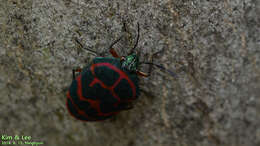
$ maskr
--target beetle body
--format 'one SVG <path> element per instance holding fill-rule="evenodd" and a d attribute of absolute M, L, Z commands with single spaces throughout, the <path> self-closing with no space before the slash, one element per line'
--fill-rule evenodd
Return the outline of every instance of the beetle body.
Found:
<path fill-rule="evenodd" d="M 128 62 L 122 63 L 119 58 L 102 57 L 98 57 L 93 60 L 93 63 L 83 69 L 83 70 L 73 81 L 67 94 L 67 107 L 72 116 L 78 119 L 85 121 L 97 121 L 104 120 L 110 118 L 118 113 L 123 110 L 129 109 L 129 106 L 133 100 L 137 99 L 139 95 L 139 87 L 138 82 L 139 80 L 137 74 L 124 67 L 124 65 Z M 129 67 L 129 65 L 126 66 Z"/>
<path fill-rule="evenodd" d="M 138 33 L 136 43 L 127 56 L 119 56 L 115 50 L 113 49 L 113 45 L 117 43 L 122 37 L 113 42 L 109 47 L 109 51 L 113 57 L 96 57 L 90 65 L 82 69 L 73 70 L 73 80 L 68 92 L 67 93 L 67 107 L 71 115 L 76 118 L 80 120 L 87 121 L 101 121 L 112 117 L 117 114 L 121 111 L 130 109 L 133 107 L 132 102 L 138 98 L 139 94 L 139 81 L 138 76 L 147 77 L 151 74 L 152 65 L 170 73 L 173 77 L 177 76 L 172 72 L 164 68 L 163 66 L 149 62 L 139 62 L 139 52 L 134 50 L 137 46 L 139 38 L 139 23 L 138 25 Z M 149 72 L 145 73 L 139 70 L 139 65 L 146 64 L 150 65 L 149 68 Z M 85 49 L 98 55 L 98 53 L 85 47 Z M 84 48 L 82 44 L 76 39 L 75 41 L 83 48 Z M 77 77 L 75 74 L 75 72 L 81 72 Z M 157 55 L 156 53 L 151 56 Z"/>

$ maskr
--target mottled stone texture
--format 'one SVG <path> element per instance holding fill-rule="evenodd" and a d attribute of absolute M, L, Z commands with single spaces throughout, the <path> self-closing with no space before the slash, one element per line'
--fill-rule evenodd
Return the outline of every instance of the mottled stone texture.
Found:
<path fill-rule="evenodd" d="M 43 141 L 46 146 L 107 146 L 260 146 L 260 140 L 260 0 L 131 0 L 17 0 L 0 0 L 0 134 L 15 135 L 30 135 L 34 141 Z M 66 98 L 65 93 L 72 80 L 71 70 L 74 67 L 87 65 L 95 57 L 89 52 L 79 47 L 73 40 L 77 38 L 87 47 L 99 52 L 104 51 L 113 40 L 123 34 L 123 39 L 114 47 L 122 55 L 126 54 L 134 44 L 136 33 L 137 21 L 140 25 L 140 42 L 138 46 L 140 50 L 142 60 L 147 60 L 152 53 L 160 50 L 164 50 L 154 58 L 154 62 L 161 64 L 177 73 L 179 78 L 173 78 L 166 73 L 155 68 L 150 78 L 141 78 L 142 92 L 139 99 L 136 103 L 134 109 L 120 113 L 116 118 L 102 122 L 85 123 L 77 120 L 70 116 L 65 105 Z M 124 32 L 123 22 L 127 24 Z"/>

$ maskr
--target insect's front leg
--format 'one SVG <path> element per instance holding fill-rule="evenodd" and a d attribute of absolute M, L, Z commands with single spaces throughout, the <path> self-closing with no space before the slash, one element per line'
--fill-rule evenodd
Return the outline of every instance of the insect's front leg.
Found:
<path fill-rule="evenodd" d="M 137 75 L 145 77 L 149 77 L 150 75 L 150 73 L 145 73 L 141 71 L 137 71 L 137 73 L 136 71 Z"/>
<path fill-rule="evenodd" d="M 120 38 L 116 40 L 110 45 L 108 49 L 109 49 L 109 51 L 113 57 L 117 58 L 121 58 L 117 53 L 113 47 L 114 45 L 122 39 L 122 35 Z"/>
<path fill-rule="evenodd" d="M 149 77 L 152 71 L 152 67 L 153 61 L 154 56 L 157 55 L 157 52 L 153 54 L 151 58 L 151 62 L 150 63 L 152 64 L 149 65 L 149 69 L 147 73 L 145 73 L 139 70 L 136 71 L 137 75 L 144 77 Z"/>

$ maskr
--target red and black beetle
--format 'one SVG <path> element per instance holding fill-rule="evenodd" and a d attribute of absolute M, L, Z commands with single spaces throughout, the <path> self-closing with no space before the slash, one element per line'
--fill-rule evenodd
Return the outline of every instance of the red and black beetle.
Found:
<path fill-rule="evenodd" d="M 163 66 L 148 62 L 139 62 L 139 55 L 135 51 L 139 38 L 139 23 L 138 26 L 138 32 L 137 39 L 135 45 L 131 50 L 128 56 L 124 56 L 120 57 L 113 48 L 113 45 L 117 43 L 121 38 L 121 37 L 110 45 L 109 50 L 113 57 L 96 57 L 91 64 L 86 67 L 82 69 L 73 69 L 73 81 L 67 93 L 67 107 L 71 115 L 76 118 L 80 120 L 87 121 L 99 121 L 107 119 L 112 117 L 118 113 L 123 110 L 127 110 L 132 108 L 132 102 L 138 98 L 139 94 L 139 81 L 138 76 L 149 77 L 151 69 L 151 65 L 155 65 L 161 69 L 166 70 Z M 139 64 L 150 64 L 149 73 L 144 73 L 138 70 Z M 171 74 L 174 76 L 176 75 L 172 72 L 167 70 Z M 75 72 L 81 72 L 76 77 Z M 76 42 L 83 46 L 77 39 Z M 93 52 L 95 51 L 87 49 Z"/>

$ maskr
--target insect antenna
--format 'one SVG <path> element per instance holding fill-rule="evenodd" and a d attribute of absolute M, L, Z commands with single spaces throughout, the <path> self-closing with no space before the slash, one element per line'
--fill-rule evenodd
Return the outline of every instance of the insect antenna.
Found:
<path fill-rule="evenodd" d="M 140 66 L 142 64 L 146 64 L 155 66 L 160 69 L 167 72 L 168 73 L 172 76 L 172 77 L 177 78 L 176 72 L 175 74 L 174 72 L 170 70 L 165 68 L 164 66 L 150 62 L 140 62 Z"/>
<path fill-rule="evenodd" d="M 139 38 L 139 32 L 140 30 L 139 23 L 137 23 L 137 28 L 138 26 L 137 32 L 138 30 L 137 35 L 137 37 L 136 42 L 134 46 L 131 50 L 129 54 L 129 55 L 133 53 L 138 44 Z"/>
<path fill-rule="evenodd" d="M 108 49 L 112 48 L 112 47 L 122 39 L 123 35 L 122 35 L 110 45 Z"/>

